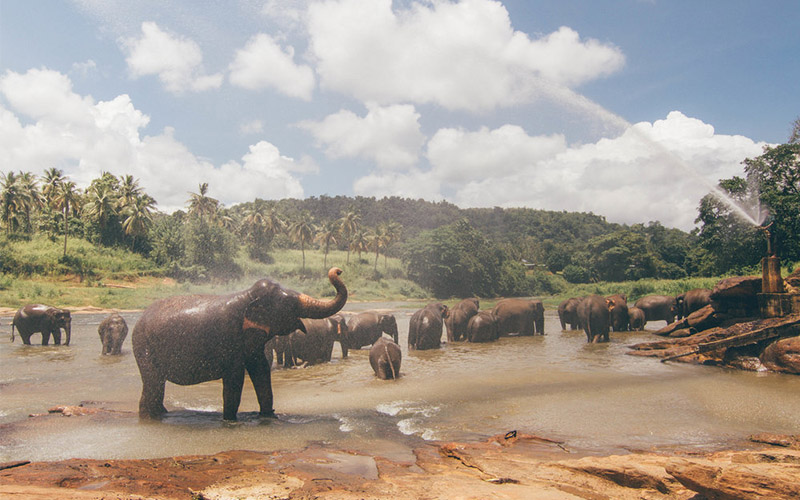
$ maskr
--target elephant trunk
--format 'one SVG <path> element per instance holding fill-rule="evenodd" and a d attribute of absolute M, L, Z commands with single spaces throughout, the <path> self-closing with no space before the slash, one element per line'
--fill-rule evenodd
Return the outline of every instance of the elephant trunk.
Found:
<path fill-rule="evenodd" d="M 65 345 L 69 345 L 70 344 L 71 336 L 71 317 L 66 323 L 64 327 L 66 338 Z"/>
<path fill-rule="evenodd" d="M 328 273 L 329 280 L 336 290 L 337 294 L 333 299 L 326 301 L 322 301 L 309 296 L 305 294 L 300 294 L 299 298 L 300 304 L 300 311 L 299 316 L 304 318 L 319 319 L 328 317 L 340 311 L 345 305 L 348 295 L 347 289 L 340 277 L 342 270 L 338 268 L 331 268 Z"/>

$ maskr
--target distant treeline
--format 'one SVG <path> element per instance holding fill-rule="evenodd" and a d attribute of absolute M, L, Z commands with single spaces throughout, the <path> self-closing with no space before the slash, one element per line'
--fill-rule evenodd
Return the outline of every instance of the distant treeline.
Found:
<path fill-rule="evenodd" d="M 738 218 L 728 204 L 708 194 L 698 206 L 699 229 L 689 233 L 652 221 L 632 226 L 609 223 L 600 215 L 515 208 L 460 208 L 450 203 L 396 197 L 322 196 L 304 199 L 256 200 L 226 208 L 209 195 L 209 186 L 203 183 L 187 200 L 186 209 L 168 215 L 157 211 L 155 200 L 142 190 L 135 178 L 104 173 L 85 189 L 79 189 L 55 167 L 40 177 L 24 172 L 8 172 L 0 176 L 0 228 L 6 241 L 41 233 L 64 242 L 63 260 L 69 262 L 69 238 L 83 238 L 97 245 L 126 248 L 150 259 L 168 274 L 183 279 L 237 273 L 234 257 L 242 250 L 255 261 L 269 262 L 272 248 L 318 249 L 325 253 L 338 248 L 377 265 L 380 256 L 398 257 L 405 263 L 409 277 L 438 296 L 513 295 L 546 291 L 554 275 L 573 283 L 719 275 L 753 270 L 766 250 L 766 235 Z M 784 262 L 800 259 L 800 185 L 800 144 L 787 144 L 767 149 L 762 156 L 744 161 L 747 177 L 722 180 L 719 187 L 741 203 L 758 200 L 770 207 L 770 231 Z M 13 259 L 0 240 L 0 270 L 19 273 Z"/>

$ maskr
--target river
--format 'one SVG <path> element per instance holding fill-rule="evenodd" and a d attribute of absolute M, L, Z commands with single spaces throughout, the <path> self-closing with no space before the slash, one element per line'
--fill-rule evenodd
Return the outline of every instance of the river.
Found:
<path fill-rule="evenodd" d="M 406 342 L 411 309 L 395 308 L 403 356 L 400 380 L 386 382 L 375 378 L 368 362 L 368 347 L 343 359 L 337 342 L 332 363 L 297 369 L 276 369 L 272 372 L 277 419 L 259 419 L 255 395 L 247 380 L 237 423 L 222 422 L 221 381 L 183 387 L 167 383 L 165 404 L 170 412 L 160 423 L 139 422 L 137 411 L 141 385 L 128 334 L 121 356 L 102 356 L 97 327 L 105 314 L 74 314 L 71 346 L 24 346 L 19 339 L 9 343 L 10 318 L 2 318 L 0 349 L 0 462 L 19 460 L 58 460 L 68 458 L 142 458 L 211 453 L 232 449 L 262 450 L 296 449 L 318 442 L 392 458 L 413 460 L 409 450 L 425 440 L 476 440 L 513 429 L 564 441 L 566 448 L 606 453 L 635 449 L 717 449 L 761 432 L 796 433 L 800 426 L 800 377 L 683 364 L 625 355 L 629 344 L 659 339 L 648 332 L 611 333 L 611 343 L 589 345 L 583 332 L 562 332 L 555 310 L 546 310 L 546 336 L 507 338 L 488 344 L 451 343 L 438 350 L 408 353 Z M 31 417 L 57 405 L 83 404 L 114 410 L 95 415 L 68 417 L 57 414 Z M 344 311 L 393 308 L 396 304 L 348 304 Z M 140 313 L 123 313 L 131 331 Z M 647 325 L 654 330 L 665 323 Z"/>

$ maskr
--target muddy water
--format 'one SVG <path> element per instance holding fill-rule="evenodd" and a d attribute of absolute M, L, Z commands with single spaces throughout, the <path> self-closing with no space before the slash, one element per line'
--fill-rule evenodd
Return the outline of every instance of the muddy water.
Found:
<path fill-rule="evenodd" d="M 246 385 L 237 424 L 221 422 L 221 382 L 184 387 L 167 383 L 165 404 L 171 413 L 160 423 L 140 423 L 136 412 L 141 385 L 128 336 L 121 357 L 101 357 L 97 326 L 104 315 L 74 315 L 71 346 L 26 346 L 8 341 L 9 318 L 3 318 L 0 330 L 0 460 L 52 460 L 73 457 L 98 458 L 141 458 L 210 453 L 230 449 L 270 450 L 299 448 L 316 441 L 400 459 L 411 459 L 409 448 L 427 440 L 471 440 L 515 429 L 563 440 L 573 449 L 608 451 L 675 447 L 711 449 L 738 442 L 757 432 L 796 433 L 800 425 L 800 377 L 685 365 L 624 355 L 630 344 L 657 338 L 648 333 L 612 333 L 611 344 L 587 345 L 583 332 L 561 332 L 555 311 L 547 311 L 545 336 L 503 339 L 492 344 L 449 344 L 439 350 L 408 353 L 406 343 L 409 317 L 414 310 L 398 309 L 396 313 L 403 351 L 402 378 L 394 382 L 374 379 L 366 348 L 343 359 L 336 343 L 332 363 L 300 369 L 277 369 L 272 373 L 277 419 L 259 419 L 253 387 Z M 83 402 L 115 411 L 82 417 L 51 415 L 28 417 L 56 405 L 76 405 Z M 123 314 L 131 329 L 140 314 Z"/>

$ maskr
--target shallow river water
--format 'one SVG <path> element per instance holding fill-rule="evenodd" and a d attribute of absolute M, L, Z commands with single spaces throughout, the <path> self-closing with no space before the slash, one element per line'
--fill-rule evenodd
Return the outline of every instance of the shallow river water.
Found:
<path fill-rule="evenodd" d="M 71 346 L 23 346 L 19 339 L 9 343 L 10 317 L 0 323 L 0 461 L 82 458 L 142 458 L 211 453 L 232 449 L 262 450 L 297 449 L 315 441 L 399 459 L 410 459 L 410 447 L 426 440 L 475 440 L 514 429 L 564 441 L 569 449 L 612 452 L 624 449 L 684 448 L 713 449 L 741 441 L 758 432 L 796 433 L 800 426 L 800 377 L 671 363 L 625 355 L 630 344 L 659 339 L 648 332 L 612 333 L 609 344 L 587 344 L 583 332 L 562 332 L 554 309 L 546 311 L 546 336 L 502 339 L 490 344 L 450 343 L 439 350 L 408 353 L 406 342 L 411 309 L 396 309 L 403 359 L 399 381 L 376 380 L 368 362 L 368 347 L 343 359 L 337 342 L 332 363 L 297 369 L 274 369 L 273 382 L 277 419 L 258 419 L 256 397 L 247 380 L 237 423 L 222 422 L 222 387 L 219 381 L 184 387 L 167 383 L 165 403 L 170 413 L 159 423 L 139 422 L 137 411 L 141 385 L 128 334 L 121 357 L 101 356 L 97 326 L 106 315 L 74 315 Z M 83 402 L 115 411 L 95 415 L 69 418 L 58 414 L 30 417 L 57 405 L 77 405 Z M 393 304 L 348 304 L 345 311 L 392 308 Z M 131 331 L 140 313 L 123 313 Z M 647 325 L 655 330 L 665 323 Z"/>

